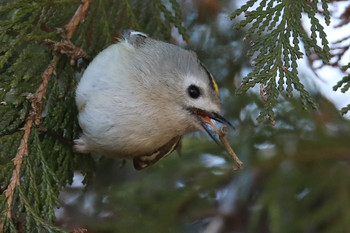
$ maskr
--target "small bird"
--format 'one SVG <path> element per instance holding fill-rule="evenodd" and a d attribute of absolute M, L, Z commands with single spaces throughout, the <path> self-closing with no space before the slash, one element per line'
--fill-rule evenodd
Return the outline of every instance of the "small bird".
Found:
<path fill-rule="evenodd" d="M 165 42 L 153 39 L 143 33 L 130 30 L 124 30 L 122 39 L 117 43 L 109 46 L 96 56 L 86 69 L 77 87 L 76 94 L 76 102 L 79 112 L 78 119 L 82 130 L 82 134 L 79 139 L 74 140 L 74 147 L 78 152 L 85 153 L 94 152 L 99 154 L 122 159 L 132 159 L 135 168 L 139 170 L 154 164 L 162 158 L 170 154 L 178 146 L 183 135 L 203 129 L 216 141 L 212 129 L 219 132 L 211 120 L 217 121 L 229 126 L 233 126 L 220 115 L 221 102 L 218 87 L 213 77 L 200 61 L 195 53 Z"/>

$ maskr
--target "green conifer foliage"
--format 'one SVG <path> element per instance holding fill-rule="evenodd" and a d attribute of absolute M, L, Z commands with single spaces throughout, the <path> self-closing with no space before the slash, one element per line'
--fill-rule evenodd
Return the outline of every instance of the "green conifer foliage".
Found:
<path fill-rule="evenodd" d="M 350 75 L 349 73 L 341 79 L 333 88 L 334 91 L 338 91 L 336 90 L 340 89 L 342 93 L 343 93 L 347 92 L 350 88 Z M 348 105 L 342 108 L 341 111 L 342 114 L 346 114 L 349 110 L 350 112 L 350 104 L 348 104 Z M 350 67 L 350 63 L 342 67 L 342 71 L 344 72 L 348 71 Z"/>
<path fill-rule="evenodd" d="M 254 57 L 253 66 L 253 71 L 248 74 L 243 80 L 241 85 L 237 92 L 238 95 L 244 92 L 258 84 L 262 84 L 268 96 L 265 100 L 264 107 L 260 113 L 258 120 L 260 122 L 267 118 L 273 123 L 275 118 L 273 110 L 276 106 L 279 95 L 284 91 L 287 97 L 292 97 L 294 88 L 299 92 L 301 101 L 304 109 L 308 109 L 308 105 L 317 109 L 317 105 L 310 95 L 305 89 L 298 76 L 297 64 L 297 60 L 302 58 L 304 55 L 299 46 L 301 40 L 305 50 L 306 56 L 310 56 L 313 51 L 321 58 L 324 64 L 328 64 L 330 57 L 330 50 L 324 29 L 316 16 L 318 12 L 318 1 L 285 0 L 281 1 L 269 0 L 249 0 L 231 15 L 231 20 L 244 12 L 245 19 L 240 21 L 236 26 L 237 30 L 251 23 L 244 40 L 250 42 L 251 47 L 248 55 Z M 305 13 L 311 22 L 311 35 L 307 34 L 302 25 L 302 17 Z M 321 4 L 326 25 L 330 23 L 330 18 L 328 9 L 327 0 L 322 0 Z M 256 9 L 250 10 L 255 4 L 259 4 Z M 319 39 L 322 45 L 317 44 Z"/>
<path fill-rule="evenodd" d="M 329 25 L 330 18 L 326 0 L 315 1 L 289 0 L 250 0 L 231 15 L 232 19 L 243 13 L 246 17 L 236 27 L 241 28 L 251 24 L 244 39 L 251 44 L 249 55 L 254 57 L 254 69 L 243 81 L 237 93 L 243 93 L 257 84 L 261 85 L 263 101 L 257 96 L 230 98 L 229 93 L 233 79 L 219 80 L 231 84 L 227 89 L 223 90 L 227 114 L 239 124 L 237 130 L 240 134 L 231 137 L 233 146 L 242 157 L 246 166 L 242 172 L 234 173 L 224 149 L 194 135 L 184 138 L 183 144 L 186 149 L 181 159 L 173 155 L 141 174 L 115 169 L 116 161 L 111 162 L 105 157 L 97 166 L 91 156 L 75 153 L 72 149 L 71 141 L 79 136 L 80 131 L 74 98 L 77 81 L 90 60 L 119 37 L 122 29 L 139 30 L 159 39 L 170 40 L 172 27 L 176 28 L 185 41 L 190 41 L 182 22 L 182 13 L 178 0 L 169 0 L 0 0 L 0 232 L 67 232 L 55 225 L 55 207 L 59 207 L 58 196 L 62 189 L 72 182 L 74 170 L 83 173 L 85 185 L 91 181 L 95 167 L 109 171 L 93 188 L 100 205 L 95 206 L 96 212 L 107 210 L 117 215 L 116 219 L 108 219 L 104 223 L 100 214 L 94 216 L 98 224 L 86 223 L 95 232 L 130 232 L 131 228 L 137 227 L 142 232 L 183 232 L 188 225 L 192 225 L 187 232 L 196 232 L 191 229 L 205 229 L 208 216 L 222 218 L 228 232 L 232 232 L 230 227 L 242 232 L 322 232 L 346 232 L 349 228 L 349 189 L 350 183 L 348 147 L 350 124 L 337 115 L 333 105 L 321 97 L 317 99 L 320 104 L 320 115 L 300 110 L 291 115 L 289 109 L 297 109 L 298 105 L 295 100 L 279 101 L 282 93 L 291 98 L 297 89 L 304 108 L 316 108 L 317 104 L 305 89 L 298 76 L 297 61 L 304 55 L 299 45 L 302 40 L 306 57 L 315 52 L 324 63 L 328 63 L 330 54 L 326 35 L 316 15 L 321 8 L 325 22 Z M 240 64 L 233 68 L 232 61 L 226 45 L 220 49 L 213 42 L 211 50 L 224 55 L 228 76 L 233 77 Z M 274 123 L 276 111 L 281 119 L 275 127 L 259 125 L 250 117 L 262 108 L 258 121 L 268 119 Z M 334 88 L 345 92 L 349 90 L 349 76 L 345 76 Z M 301 21 L 303 15 L 311 21 L 310 36 L 303 29 Z M 224 158 L 224 164 L 214 165 L 202 160 L 212 158 Z M 234 203 L 220 198 L 220 192 L 236 198 Z M 276 152 L 272 153 L 258 146 L 270 146 Z M 119 173 L 121 180 L 114 179 L 112 172 Z M 232 208 L 221 211 L 219 205 Z M 344 113 L 350 109 L 349 105 L 342 109 Z M 263 152 L 270 153 L 270 157 L 264 157 Z M 254 10 L 250 10 L 255 4 L 259 6 Z M 112 181 L 119 185 L 111 186 Z"/>
<path fill-rule="evenodd" d="M 130 28 L 143 31 L 161 39 L 169 39 L 172 25 L 176 27 L 185 40 L 189 38 L 182 26 L 180 6 L 176 1 L 110 0 L 102 1 L 82 0 L 40 0 L 32 1 L 16 0 L 14 1 L 0 1 L 0 146 L 0 232 L 65 232 L 53 225 L 55 218 L 54 208 L 59 206 L 58 195 L 61 189 L 72 182 L 73 173 L 76 169 L 85 175 L 85 184 L 93 172 L 94 162 L 90 156 L 74 153 L 70 142 L 79 136 L 79 125 L 77 121 L 77 111 L 74 99 L 74 91 L 77 83 L 76 76 L 87 64 L 86 60 L 92 58 L 120 35 L 120 30 Z M 83 60 L 69 52 L 66 45 L 76 48 L 82 48 L 89 58 Z"/>

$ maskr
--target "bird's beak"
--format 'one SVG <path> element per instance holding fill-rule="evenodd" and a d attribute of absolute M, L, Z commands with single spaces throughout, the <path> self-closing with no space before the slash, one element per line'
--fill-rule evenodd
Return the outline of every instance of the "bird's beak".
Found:
<path fill-rule="evenodd" d="M 213 140 L 217 143 L 219 143 L 218 139 L 215 136 L 211 130 L 209 126 L 211 126 L 219 136 L 220 132 L 217 128 L 212 121 L 213 120 L 214 120 L 223 124 L 229 126 L 234 129 L 234 127 L 232 124 L 219 114 L 214 112 L 210 112 L 199 109 L 194 108 L 192 111 L 198 118 L 200 121 L 201 125 L 203 128 Z"/>

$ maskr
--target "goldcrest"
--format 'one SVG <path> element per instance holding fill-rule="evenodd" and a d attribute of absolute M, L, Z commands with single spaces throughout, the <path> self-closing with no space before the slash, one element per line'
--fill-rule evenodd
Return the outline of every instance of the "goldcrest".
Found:
<path fill-rule="evenodd" d="M 216 129 L 212 119 L 230 126 L 232 125 L 219 114 L 221 102 L 218 87 L 213 77 L 201 63 L 194 52 L 186 50 L 174 45 L 153 39 L 143 33 L 129 30 L 123 32 L 123 39 L 105 49 L 96 56 L 86 69 L 77 87 L 76 94 L 76 102 L 79 112 L 78 118 L 82 131 L 80 138 L 75 140 L 75 148 L 78 152 L 85 153 L 92 152 L 121 159 L 132 159 L 136 169 L 142 169 L 151 165 L 172 152 L 178 145 L 183 135 L 200 130 L 204 130 L 215 140 L 212 128 Z"/>

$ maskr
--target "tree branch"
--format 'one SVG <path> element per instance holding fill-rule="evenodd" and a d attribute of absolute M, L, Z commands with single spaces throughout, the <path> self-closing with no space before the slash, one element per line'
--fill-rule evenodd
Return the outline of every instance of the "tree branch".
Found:
<path fill-rule="evenodd" d="M 26 119 L 24 127 L 23 126 L 24 133 L 17 151 L 17 153 L 13 161 L 15 167 L 13 171 L 11 179 L 9 184 L 4 192 L 7 199 L 7 216 L 10 220 L 12 216 L 12 211 L 11 209 L 16 185 L 20 185 L 20 179 L 21 175 L 20 172 L 23 158 L 29 154 L 28 147 L 28 141 L 33 123 L 39 126 L 41 122 L 42 104 L 42 100 L 46 93 L 48 83 L 51 77 L 56 74 L 56 65 L 60 58 L 62 54 L 58 54 L 51 60 L 45 72 L 41 75 L 42 81 L 40 85 L 35 94 L 28 93 L 24 95 L 31 101 L 31 109 Z M 77 10 L 75 14 L 69 23 L 65 27 L 67 34 L 67 38 L 62 38 L 70 40 L 80 22 L 84 20 L 87 14 L 90 5 L 93 0 L 82 0 L 82 3 Z M 2 231 L 4 226 L 2 222 L 0 225 L 0 231 Z"/>
<path fill-rule="evenodd" d="M 72 18 L 70 22 L 65 26 L 65 28 L 67 32 L 67 38 L 69 41 L 72 37 L 76 29 L 80 22 L 84 20 L 86 18 L 90 5 L 91 4 L 93 0 L 82 0 L 82 3 L 77 10 L 75 14 Z"/>
<path fill-rule="evenodd" d="M 228 131 L 226 126 L 222 126 L 224 127 L 221 127 L 219 137 L 223 145 L 228 153 L 234 161 L 234 162 L 236 166 L 234 169 L 235 170 L 240 170 L 243 166 L 243 162 L 241 162 L 237 155 L 235 153 L 232 148 L 229 144 L 226 138 Z"/>
<path fill-rule="evenodd" d="M 10 180 L 10 183 L 7 188 L 4 192 L 7 199 L 7 217 L 10 219 L 12 216 L 11 206 L 12 204 L 14 193 L 16 185 L 20 185 L 20 171 L 23 159 L 23 157 L 28 155 L 28 141 L 32 125 L 34 120 L 33 116 L 30 115 L 27 119 L 26 122 L 25 126 L 23 127 L 24 131 L 24 134 L 21 140 L 21 142 L 16 155 L 13 161 L 15 168 L 13 171 L 12 176 Z"/>

